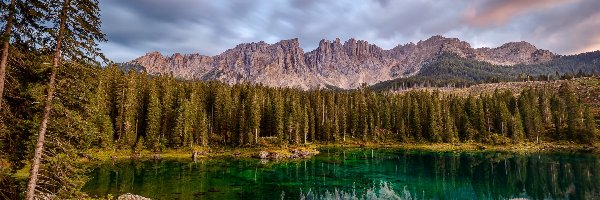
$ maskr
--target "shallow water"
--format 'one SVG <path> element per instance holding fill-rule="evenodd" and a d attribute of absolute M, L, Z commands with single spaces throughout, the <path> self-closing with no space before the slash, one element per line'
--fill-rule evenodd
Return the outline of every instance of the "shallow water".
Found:
<path fill-rule="evenodd" d="M 108 194 L 132 193 L 155 199 L 330 199 L 346 197 L 355 197 L 359 199 L 380 198 L 405 199 L 503 199 L 514 198 L 537 199 L 600 199 L 600 157 L 590 154 L 554 153 L 519 155 L 508 153 L 447 153 L 390 149 L 323 149 L 320 154 L 310 159 L 284 162 L 262 161 L 255 159 L 241 159 L 228 158 L 193 161 L 179 161 L 171 160 L 139 162 L 105 163 L 92 171 L 90 180 L 83 189 L 88 194 L 104 197 Z"/>

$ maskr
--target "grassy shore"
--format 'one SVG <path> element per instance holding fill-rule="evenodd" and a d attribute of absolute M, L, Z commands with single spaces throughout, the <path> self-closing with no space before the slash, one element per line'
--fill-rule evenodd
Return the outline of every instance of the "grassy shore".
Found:
<path fill-rule="evenodd" d="M 528 142 L 516 144 L 504 145 L 493 145 L 477 143 L 459 143 L 455 144 L 445 143 L 367 143 L 347 141 L 343 144 L 308 144 L 304 145 L 279 147 L 275 146 L 251 147 L 236 148 L 228 147 L 206 148 L 193 148 L 171 149 L 160 152 L 153 152 L 145 150 L 134 153 L 130 150 L 94 149 L 86 151 L 81 162 L 88 163 L 116 161 L 165 159 L 176 160 L 192 160 L 192 152 L 198 152 L 197 159 L 208 159 L 228 156 L 241 158 L 256 158 L 261 151 L 280 154 L 281 160 L 291 159 L 293 152 L 298 150 L 308 152 L 314 155 L 319 153 L 319 149 L 328 148 L 392 148 L 408 150 L 418 150 L 444 152 L 503 152 L 523 154 L 543 152 L 584 152 L 596 154 L 600 154 L 600 143 L 596 143 L 592 145 L 585 145 L 567 142 L 544 142 L 536 143 Z M 13 176 L 19 179 L 26 179 L 29 174 L 29 163 L 24 168 L 17 171 Z"/>
<path fill-rule="evenodd" d="M 89 158 L 83 161 L 100 161 L 121 160 L 136 159 L 140 160 L 163 159 L 192 159 L 192 152 L 199 152 L 198 159 L 206 159 L 218 157 L 229 156 L 243 158 L 257 157 L 260 151 L 265 151 L 271 153 L 277 153 L 284 159 L 289 158 L 295 150 L 306 151 L 314 155 L 319 153 L 319 149 L 324 148 L 395 148 L 409 150 L 421 150 L 445 152 L 477 152 L 490 151 L 520 153 L 528 153 L 560 151 L 571 152 L 587 152 L 600 154 L 600 144 L 589 145 L 585 145 L 566 142 L 560 143 L 552 143 L 548 142 L 534 143 L 529 142 L 525 143 L 505 145 L 492 145 L 476 143 L 457 143 L 457 144 L 443 143 L 357 143 L 348 142 L 343 144 L 311 144 L 295 146 L 275 147 L 269 147 L 217 148 L 191 148 L 166 150 L 158 153 L 143 150 L 134 154 L 129 150 L 107 150 L 99 149 L 89 150 L 86 157 Z"/>

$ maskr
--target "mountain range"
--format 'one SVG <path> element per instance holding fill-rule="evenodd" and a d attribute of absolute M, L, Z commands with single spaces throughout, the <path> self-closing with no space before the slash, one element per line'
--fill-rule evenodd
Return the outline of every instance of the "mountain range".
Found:
<path fill-rule="evenodd" d="M 513 68 L 517 66 L 542 65 L 563 57 L 547 50 L 539 49 L 527 42 L 510 42 L 495 48 L 474 48 L 468 43 L 455 38 L 448 38 L 438 35 L 422 41 L 400 45 L 388 50 L 382 48 L 363 40 L 350 39 L 342 43 L 340 39 L 320 41 L 318 47 L 312 51 L 306 52 L 301 48 L 297 39 L 283 40 L 274 44 L 268 44 L 264 42 L 250 43 L 244 43 L 215 56 L 208 56 L 197 54 L 182 54 L 178 53 L 168 56 L 163 55 L 158 52 L 152 52 L 131 61 L 120 64 L 124 68 L 143 70 L 152 75 L 169 74 L 181 79 L 218 80 L 229 84 L 244 83 L 260 84 L 275 87 L 296 87 L 304 89 L 329 87 L 345 89 L 351 89 L 366 85 L 372 85 L 386 81 L 411 77 L 418 75 L 423 68 L 439 61 L 445 55 L 450 54 L 457 58 L 464 60 L 483 63 L 502 68 Z"/>

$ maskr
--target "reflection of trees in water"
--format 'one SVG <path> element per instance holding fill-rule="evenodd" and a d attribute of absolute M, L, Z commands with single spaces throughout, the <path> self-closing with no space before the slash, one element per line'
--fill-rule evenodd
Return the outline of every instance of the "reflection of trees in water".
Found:
<path fill-rule="evenodd" d="M 403 186 L 407 186 L 409 191 L 418 199 L 462 199 L 466 198 L 493 199 L 502 199 L 524 197 L 531 199 L 583 199 L 600 198 L 600 163 L 597 157 L 591 158 L 584 155 L 557 155 L 551 154 L 535 155 L 519 155 L 504 153 L 438 153 L 422 152 L 384 153 L 378 157 L 372 158 L 370 150 L 346 155 L 349 160 L 358 159 L 360 164 L 367 173 L 384 173 L 396 191 L 401 190 Z M 352 173 L 352 177 L 361 177 L 357 172 L 340 172 L 342 173 Z M 343 161 L 338 170 L 342 171 L 348 161 Z M 335 154 L 329 158 L 333 160 L 340 159 Z M 372 177 L 362 177 L 372 181 Z"/>
<path fill-rule="evenodd" d="M 112 165 L 108 164 L 95 170 L 86 190 L 93 194 L 118 194 L 130 192 L 147 196 L 167 199 L 177 197 L 185 198 L 198 197 L 262 199 L 279 198 L 280 192 L 284 190 L 286 198 L 300 198 L 302 189 L 306 197 L 308 190 L 315 196 L 335 195 L 336 189 L 339 195 L 355 190 L 357 196 L 364 196 L 369 189 L 375 194 L 382 190 L 378 181 L 385 181 L 390 190 L 403 197 L 407 192 L 412 197 L 418 199 L 503 199 L 519 197 L 527 197 L 531 199 L 587 199 L 598 198 L 600 190 L 600 163 L 598 158 L 588 158 L 583 155 L 518 155 L 502 153 L 444 153 L 381 151 L 327 152 L 312 159 L 290 162 L 273 162 L 261 163 L 256 160 L 219 160 L 201 161 L 197 163 L 185 162 L 135 162 Z"/>
<path fill-rule="evenodd" d="M 389 183 L 385 181 L 382 181 L 378 184 L 374 184 L 371 188 L 366 188 L 360 193 L 363 195 L 357 194 L 355 189 L 347 191 L 341 190 L 335 188 L 331 191 L 327 190 L 321 194 L 314 193 L 311 188 L 305 193 L 301 191 L 299 200 L 376 200 L 374 199 L 383 200 L 410 200 L 415 199 L 405 186 L 402 191 L 395 191 L 390 187 Z"/>
<path fill-rule="evenodd" d="M 566 199 L 590 199 L 594 194 L 596 199 L 600 190 L 600 165 L 597 159 L 569 159 L 569 156 L 536 155 L 526 156 L 509 155 L 497 153 L 475 154 L 471 155 L 465 154 L 444 154 L 418 153 L 403 157 L 408 159 L 397 159 L 403 165 L 409 166 L 417 172 L 407 179 L 416 179 L 417 181 L 431 179 L 427 183 L 413 187 L 411 191 L 424 191 L 426 198 L 441 197 L 453 197 L 468 196 L 468 191 L 464 188 L 471 188 L 476 196 L 481 199 L 500 199 L 516 197 L 528 197 L 534 199 Z"/>

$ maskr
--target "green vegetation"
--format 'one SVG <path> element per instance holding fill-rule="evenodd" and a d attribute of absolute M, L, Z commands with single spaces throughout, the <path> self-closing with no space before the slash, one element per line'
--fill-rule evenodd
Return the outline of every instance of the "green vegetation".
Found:
<path fill-rule="evenodd" d="M 483 83 L 494 83 L 512 81 L 552 80 L 567 79 L 575 77 L 582 77 L 600 74 L 600 65 L 596 64 L 600 61 L 600 51 L 595 51 L 576 55 L 562 56 L 545 63 L 528 65 L 502 66 L 460 57 L 456 55 L 448 53 L 442 55 L 438 58 L 425 65 L 417 74 L 413 76 L 386 81 L 370 86 L 370 88 L 377 91 L 394 90 L 400 90 L 410 88 L 435 87 L 466 87 Z"/>
<path fill-rule="evenodd" d="M 587 101 L 577 94 L 569 81 L 563 81 L 557 90 L 551 87 L 526 87 L 517 94 L 505 89 L 475 95 L 459 95 L 448 92 L 418 90 L 400 93 L 371 91 L 367 89 L 348 91 L 317 90 L 307 91 L 285 88 L 271 88 L 246 84 L 230 86 L 219 82 L 185 81 L 177 80 L 170 76 L 154 76 L 133 72 L 126 73 L 115 66 L 104 68 L 67 63 L 58 70 L 58 96 L 49 126 L 50 137 L 74 150 L 70 160 L 77 162 L 86 157 L 78 154 L 86 153 L 106 159 L 111 157 L 126 158 L 135 153 L 150 156 L 161 153 L 166 158 L 178 158 L 189 157 L 192 150 L 228 148 L 250 148 L 239 153 L 243 157 L 253 154 L 263 146 L 275 151 L 282 146 L 294 146 L 308 143 L 337 145 L 418 144 L 402 146 L 409 148 L 425 148 L 431 144 L 433 149 L 479 149 L 481 145 L 488 145 L 490 149 L 506 150 L 501 146 L 514 146 L 518 148 L 509 150 L 536 149 L 535 144 L 545 147 L 549 142 L 592 144 L 598 136 L 594 129 L 597 123 Z M 15 126 L 6 126 L 2 135 L 3 159 L 9 161 L 12 169 L 21 169 L 31 153 L 32 141 L 28 138 L 35 137 L 41 106 L 38 102 L 42 101 L 47 69 L 41 57 L 29 57 L 31 65 L 10 65 L 15 69 L 9 85 L 21 84 L 21 87 L 8 87 L 5 122 Z M 229 150 L 215 155 L 233 155 L 236 150 Z"/>
<path fill-rule="evenodd" d="M 170 158 L 187 157 L 193 151 L 229 150 L 212 154 L 246 156 L 263 149 L 284 154 L 291 148 L 313 145 L 424 144 L 464 145 L 471 149 L 473 144 L 502 145 L 542 144 L 549 142 L 592 144 L 598 139 L 597 122 L 598 98 L 586 99 L 568 82 L 562 82 L 560 87 L 528 87 L 518 92 L 499 90 L 472 95 L 458 95 L 438 91 L 418 90 L 401 93 L 372 91 L 368 88 L 346 91 L 322 90 L 303 91 L 290 88 L 274 88 L 247 84 L 229 85 L 217 82 L 189 81 L 178 80 L 171 76 L 155 76 L 122 69 L 116 65 L 101 67 L 97 61 L 104 59 L 96 44 L 105 40 L 100 28 L 98 0 L 33 1 L 13 1 L 0 1 L 0 7 L 8 20 L 2 35 L 2 60 L 0 64 L 0 171 L 0 198 L 21 199 L 26 187 L 13 177 L 23 177 L 24 171 L 32 167 L 27 197 L 55 195 L 59 198 L 83 198 L 80 188 L 86 180 L 87 167 L 80 161 L 88 159 L 90 153 L 101 158 L 160 154 Z M 446 55 L 426 66 L 414 77 L 391 81 L 393 87 L 436 86 L 466 86 L 479 83 L 515 80 L 529 80 L 532 75 L 545 80 L 593 75 L 598 70 L 598 51 L 574 56 L 565 56 L 548 63 L 531 66 L 500 67 Z M 383 83 L 373 89 L 386 89 L 391 84 Z M 598 87 L 598 79 L 590 79 Z"/>

